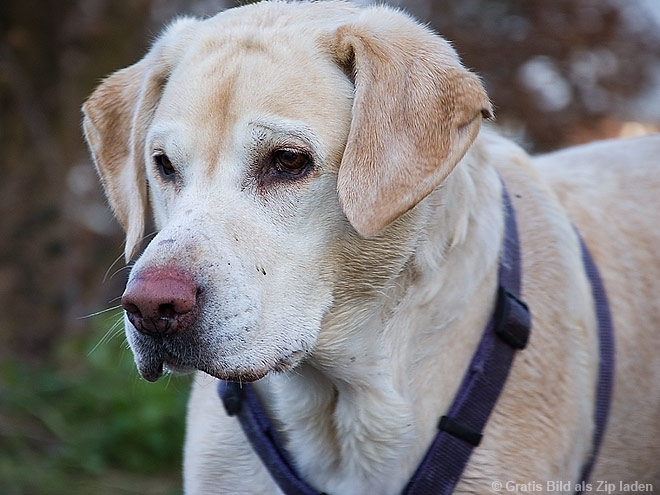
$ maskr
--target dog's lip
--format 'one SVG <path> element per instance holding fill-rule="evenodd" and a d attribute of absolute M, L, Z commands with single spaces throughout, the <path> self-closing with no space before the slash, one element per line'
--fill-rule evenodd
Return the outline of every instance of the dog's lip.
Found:
<path fill-rule="evenodd" d="M 150 382 L 155 382 L 163 375 L 164 365 L 163 360 L 150 360 L 149 362 L 143 363 L 138 364 L 138 369 L 141 376 L 146 380 Z"/>
<path fill-rule="evenodd" d="M 193 372 L 199 369 L 191 366 L 183 365 L 171 362 L 166 360 L 164 363 L 164 367 L 169 371 L 175 374 L 188 374 Z"/>
<path fill-rule="evenodd" d="M 241 371 L 234 372 L 223 369 L 204 366 L 191 367 L 187 366 L 174 365 L 166 361 L 165 366 L 167 369 L 173 372 L 183 374 L 190 373 L 196 371 L 200 371 L 220 380 L 245 383 L 248 383 L 260 380 L 268 374 L 272 370 L 265 367 L 257 370 Z"/>
<path fill-rule="evenodd" d="M 256 381 L 266 376 L 269 372 L 274 370 L 265 367 L 258 369 L 237 371 L 233 372 L 225 369 L 201 365 L 189 365 L 180 363 L 176 358 L 169 357 L 164 359 L 152 359 L 142 360 L 138 365 L 138 370 L 141 376 L 146 380 L 150 382 L 156 382 L 163 375 L 165 370 L 178 374 L 188 374 L 196 371 L 200 371 L 221 380 L 246 383 Z"/>
<path fill-rule="evenodd" d="M 164 373 L 165 369 L 178 374 L 183 374 L 195 371 L 194 367 L 182 365 L 178 361 L 163 350 L 159 352 L 152 352 L 140 353 L 140 357 L 137 361 L 138 370 L 141 376 L 146 380 L 150 382 L 156 382 Z"/>
<path fill-rule="evenodd" d="M 265 377 L 270 372 L 283 373 L 296 367 L 304 360 L 307 355 L 306 351 L 298 350 L 294 351 L 287 355 L 280 358 L 270 365 L 264 364 L 256 368 L 240 369 L 231 369 L 218 365 L 213 366 L 205 363 L 191 363 L 179 358 L 176 354 L 162 348 L 158 353 L 149 353 L 138 360 L 138 369 L 141 376 L 149 382 L 155 382 L 163 375 L 165 370 L 178 374 L 189 374 L 198 370 L 218 379 L 227 381 L 247 383 L 257 381 Z"/>

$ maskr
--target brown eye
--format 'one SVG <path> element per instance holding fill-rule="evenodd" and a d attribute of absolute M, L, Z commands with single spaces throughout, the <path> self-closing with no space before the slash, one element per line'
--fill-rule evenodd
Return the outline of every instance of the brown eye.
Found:
<path fill-rule="evenodd" d="M 153 155 L 154 162 L 158 171 L 163 178 L 169 180 L 174 179 L 176 172 L 169 158 L 164 153 L 158 153 Z"/>
<path fill-rule="evenodd" d="M 273 153 L 274 164 L 274 168 L 280 173 L 284 175 L 295 176 L 300 176 L 309 169 L 312 163 L 311 157 L 303 152 L 288 150 L 278 150 Z"/>

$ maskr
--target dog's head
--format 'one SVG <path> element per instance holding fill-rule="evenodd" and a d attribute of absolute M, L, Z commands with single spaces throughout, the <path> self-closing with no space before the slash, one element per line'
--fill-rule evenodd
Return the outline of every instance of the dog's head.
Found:
<path fill-rule="evenodd" d="M 143 237 L 147 205 L 151 204 L 158 232 L 133 267 L 122 302 L 127 314 L 126 331 L 141 374 L 150 381 L 159 378 L 164 365 L 173 370 L 199 369 L 222 379 L 252 381 L 271 371 L 293 368 L 314 351 L 324 318 L 336 301 L 339 287 L 360 291 L 360 276 L 366 277 L 365 290 L 378 287 L 378 280 L 389 277 L 407 248 L 403 224 L 415 215 L 407 213 L 447 177 L 476 136 L 482 116 L 490 116 L 490 104 L 478 79 L 463 67 L 448 43 L 400 12 L 379 6 L 359 10 L 342 2 L 294 3 L 266 2 L 230 10 L 208 20 L 180 19 L 167 28 L 143 60 L 108 77 L 84 104 L 84 130 L 109 201 L 126 234 L 126 257 L 132 258 Z"/>

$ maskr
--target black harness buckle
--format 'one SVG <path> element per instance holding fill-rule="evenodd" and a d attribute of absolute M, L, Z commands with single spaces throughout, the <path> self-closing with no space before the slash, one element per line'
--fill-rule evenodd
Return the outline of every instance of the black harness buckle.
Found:
<path fill-rule="evenodd" d="M 529 338 L 531 327 L 531 317 L 528 306 L 521 300 L 500 285 L 498 292 L 497 301 L 494 315 L 495 321 L 495 326 L 494 331 L 502 340 L 515 349 L 525 349 Z"/>
<path fill-rule="evenodd" d="M 438 429 L 446 432 L 466 442 L 474 447 L 478 446 L 482 438 L 482 433 L 465 424 L 458 421 L 451 417 L 445 415 L 441 417 L 438 425 Z"/>

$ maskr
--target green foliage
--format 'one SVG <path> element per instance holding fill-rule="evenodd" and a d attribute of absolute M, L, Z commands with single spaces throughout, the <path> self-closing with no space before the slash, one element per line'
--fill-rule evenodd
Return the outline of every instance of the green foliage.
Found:
<path fill-rule="evenodd" d="M 58 348 L 52 362 L 29 366 L 20 362 L 3 362 L 0 366 L 0 490 L 3 494 L 146 493 L 177 493 L 180 489 L 181 448 L 183 443 L 185 411 L 189 379 L 182 377 L 166 377 L 154 384 L 143 381 L 138 375 L 122 333 L 106 341 L 102 331 L 94 332 L 91 338 L 70 338 Z M 108 328 L 108 316 L 94 318 L 93 326 Z M 116 312 L 112 318 L 115 322 L 119 316 Z"/>

